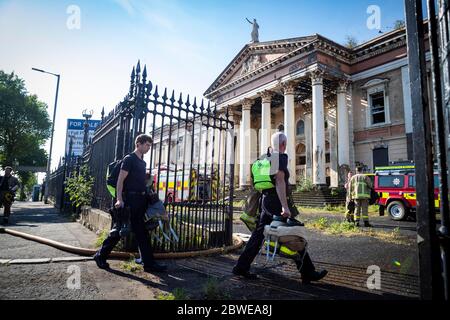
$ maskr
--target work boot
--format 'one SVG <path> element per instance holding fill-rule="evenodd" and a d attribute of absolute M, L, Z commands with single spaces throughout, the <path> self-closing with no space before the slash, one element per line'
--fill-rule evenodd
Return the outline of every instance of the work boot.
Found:
<path fill-rule="evenodd" d="M 302 284 L 308 284 L 312 281 L 319 281 L 325 277 L 328 273 L 328 271 L 327 270 L 323 270 L 319 272 L 315 271 L 310 274 L 306 276 L 302 275 Z"/>
<path fill-rule="evenodd" d="M 145 265 L 144 267 L 144 271 L 149 273 L 156 272 L 163 272 L 167 271 L 167 266 L 165 265 L 160 264 L 155 261 L 148 265 Z"/>
<path fill-rule="evenodd" d="M 110 267 L 105 258 L 101 257 L 99 253 L 96 253 L 93 258 L 96 263 L 98 267 L 98 268 L 103 269 L 109 269 L 109 267 Z"/>
<path fill-rule="evenodd" d="M 364 221 L 364 227 L 372 227 L 374 226 L 367 221 Z"/>
<path fill-rule="evenodd" d="M 359 227 L 360 223 L 360 220 L 355 220 L 354 222 L 356 227 Z"/>
<path fill-rule="evenodd" d="M 252 280 L 257 280 L 258 278 L 259 277 L 255 274 L 248 271 L 243 271 L 235 267 L 234 267 L 232 271 L 233 274 L 239 276 L 241 276 L 247 279 Z"/>

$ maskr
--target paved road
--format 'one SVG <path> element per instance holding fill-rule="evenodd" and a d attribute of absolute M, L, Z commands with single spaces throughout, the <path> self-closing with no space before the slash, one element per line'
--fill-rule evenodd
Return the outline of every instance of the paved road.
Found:
<path fill-rule="evenodd" d="M 400 270 L 392 265 L 392 258 L 403 262 L 415 255 L 415 246 L 396 246 L 365 237 L 349 238 L 326 236 L 314 231 L 308 231 L 311 256 L 319 268 L 326 268 L 331 271 L 327 280 L 315 286 L 302 286 L 297 272 L 291 261 L 280 258 L 271 266 L 255 265 L 256 270 L 262 275 L 262 281 L 251 283 L 235 277 L 231 273 L 231 269 L 238 257 L 238 253 L 192 259 L 165 261 L 169 268 L 169 272 L 163 275 L 123 271 L 120 261 L 110 261 L 112 271 L 99 270 L 93 261 L 64 262 L 54 263 L 36 263 L 16 265 L 0 265 L 0 299 L 155 299 L 158 295 L 171 292 L 176 288 L 184 288 L 192 299 L 205 299 L 205 285 L 211 277 L 218 279 L 220 292 L 225 292 L 227 297 L 238 299 L 265 299 L 269 297 L 283 299 L 388 299 L 410 298 L 417 296 L 417 283 L 415 259 L 411 267 Z M 41 203 L 16 202 L 13 207 L 13 213 L 9 228 L 59 241 L 76 246 L 92 247 L 97 236 L 76 222 L 72 222 L 52 208 Z M 56 249 L 5 234 L 0 234 L 0 260 L 5 259 L 55 258 L 60 257 L 73 258 L 77 256 Z M 378 264 L 382 270 L 382 291 L 370 292 L 365 286 L 367 265 Z M 74 268 L 80 268 L 80 289 L 70 288 Z M 234 232 L 247 232 L 242 224 L 236 223 Z"/>

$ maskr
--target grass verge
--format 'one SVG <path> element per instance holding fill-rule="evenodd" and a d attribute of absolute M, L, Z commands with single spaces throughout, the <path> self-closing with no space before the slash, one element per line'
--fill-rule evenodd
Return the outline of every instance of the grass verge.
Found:
<path fill-rule="evenodd" d="M 412 242 L 406 237 L 400 234 L 400 229 L 396 228 L 391 231 L 376 231 L 372 228 L 365 229 L 358 227 L 351 223 L 344 221 L 345 222 L 331 221 L 324 217 L 316 219 L 306 220 L 305 226 L 307 229 L 320 231 L 328 235 L 335 235 L 348 237 L 357 236 L 363 236 L 375 238 L 385 242 L 392 243 L 400 245 L 408 245 Z"/>

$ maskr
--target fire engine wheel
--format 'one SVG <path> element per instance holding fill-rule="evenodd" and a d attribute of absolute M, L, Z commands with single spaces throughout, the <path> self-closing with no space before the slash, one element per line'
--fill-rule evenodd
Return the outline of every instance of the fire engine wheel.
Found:
<path fill-rule="evenodd" d="M 399 201 L 393 201 L 387 206 L 387 210 L 392 220 L 398 221 L 403 220 L 406 218 L 407 214 L 407 209 L 403 203 Z"/>

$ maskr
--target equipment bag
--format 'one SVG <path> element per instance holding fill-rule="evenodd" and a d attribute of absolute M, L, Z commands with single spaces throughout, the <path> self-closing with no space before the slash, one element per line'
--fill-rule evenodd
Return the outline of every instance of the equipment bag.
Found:
<path fill-rule="evenodd" d="M 271 173 L 271 156 L 270 147 L 269 147 L 266 154 L 263 155 L 259 158 L 252 164 L 251 171 L 253 185 L 256 190 L 260 192 L 270 189 L 275 188 L 274 177 Z"/>
<path fill-rule="evenodd" d="M 252 231 L 256 229 L 257 222 L 259 218 L 260 209 L 261 201 L 261 193 L 255 189 L 251 189 L 249 193 L 246 197 L 242 209 L 243 212 L 239 220 L 243 221 L 250 231 Z"/>
<path fill-rule="evenodd" d="M 123 159 L 122 159 L 111 162 L 107 167 L 106 180 L 106 185 L 108 190 L 114 199 L 115 197 L 116 199 L 116 191 L 117 183 L 122 163 L 123 163 Z"/>

